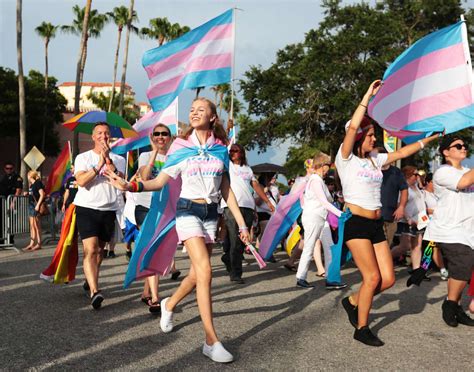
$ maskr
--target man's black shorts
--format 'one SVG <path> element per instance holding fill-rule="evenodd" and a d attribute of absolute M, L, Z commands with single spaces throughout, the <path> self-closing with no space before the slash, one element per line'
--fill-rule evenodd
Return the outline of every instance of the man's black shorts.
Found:
<path fill-rule="evenodd" d="M 450 278 L 462 281 L 469 281 L 471 277 L 474 266 L 474 250 L 467 245 L 456 243 L 436 243 L 437 247 L 441 249 L 441 252 L 446 264 L 449 274 L 449 278 Z"/>
<path fill-rule="evenodd" d="M 103 211 L 77 206 L 76 209 L 76 218 L 77 226 L 81 239 L 85 239 L 93 237 L 98 237 L 99 240 L 105 242 L 109 242 L 114 232 L 116 216 L 115 211 Z"/>

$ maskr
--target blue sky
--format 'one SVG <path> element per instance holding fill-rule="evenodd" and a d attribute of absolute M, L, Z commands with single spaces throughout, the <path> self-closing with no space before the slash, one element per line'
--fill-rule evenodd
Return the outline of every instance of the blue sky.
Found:
<path fill-rule="evenodd" d="M 135 6 L 139 19 L 138 27 L 147 26 L 149 19 L 157 17 L 166 17 L 171 21 L 193 28 L 235 6 L 244 10 L 237 12 L 236 37 L 235 76 L 238 80 L 251 65 L 261 65 L 266 68 L 274 61 L 276 52 L 288 44 L 301 41 L 307 31 L 316 27 L 323 17 L 320 1 L 312 0 L 245 0 L 237 1 L 215 0 L 135 0 Z M 44 72 L 44 49 L 43 40 L 33 31 L 43 20 L 57 25 L 71 24 L 73 18 L 72 7 L 76 4 L 84 6 L 86 0 L 23 0 L 23 59 L 25 72 L 34 69 Z M 117 33 L 115 25 L 109 24 L 104 30 L 100 38 L 89 40 L 88 57 L 83 81 L 111 82 Z M 80 41 L 79 37 L 60 33 L 49 45 L 49 73 L 57 78 L 59 82 L 74 81 L 77 56 Z M 0 65 L 17 70 L 15 25 L 16 9 L 16 0 L 0 0 Z M 155 41 L 140 39 L 132 34 L 130 46 L 127 76 L 127 82 L 133 87 L 138 101 L 146 101 L 145 91 L 148 85 L 148 79 L 141 65 L 141 56 L 147 50 L 157 46 Z M 259 155 L 253 150 L 249 157 L 251 164 L 269 161 L 280 164 L 284 163 L 288 144 L 286 143 Z M 129 6 L 129 0 L 92 0 L 92 6 L 102 12 L 111 11 L 113 7 L 122 5 Z M 187 122 L 187 111 L 194 93 L 186 92 L 180 96 L 180 120 Z M 213 98 L 211 91 L 202 93 Z M 469 0 L 466 5 L 472 5 L 474 0 Z M 119 67 L 119 80 L 121 72 Z"/>

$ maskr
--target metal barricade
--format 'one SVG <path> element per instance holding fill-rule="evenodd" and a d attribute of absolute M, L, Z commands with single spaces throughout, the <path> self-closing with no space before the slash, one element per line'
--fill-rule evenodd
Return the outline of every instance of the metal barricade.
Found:
<path fill-rule="evenodd" d="M 3 198 L 0 198 L 1 219 L 0 223 L 1 231 L 0 247 L 13 247 L 13 235 L 27 233 L 30 231 L 28 211 L 28 206 L 29 200 L 28 196 L 18 196 L 10 195 L 7 199 Z"/>

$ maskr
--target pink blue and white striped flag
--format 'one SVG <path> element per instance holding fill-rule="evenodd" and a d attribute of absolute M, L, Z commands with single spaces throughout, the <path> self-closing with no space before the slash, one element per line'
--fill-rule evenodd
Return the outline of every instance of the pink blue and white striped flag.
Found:
<path fill-rule="evenodd" d="M 228 143 L 228 147 L 230 150 L 230 148 L 233 144 L 237 143 L 237 130 L 235 126 L 231 127 L 228 134 L 229 145 Z"/>
<path fill-rule="evenodd" d="M 469 51 L 466 26 L 464 20 L 444 28 L 430 34 L 419 40 L 397 58 L 386 71 L 383 78 L 383 85 L 369 104 L 368 111 L 369 116 L 375 120 L 390 134 L 400 138 L 406 143 L 410 143 L 427 136 L 434 132 L 440 132 L 444 131 L 448 134 L 474 125 L 474 107 L 472 77 L 472 68 Z"/>
<path fill-rule="evenodd" d="M 233 25 L 233 10 L 231 9 L 224 13 L 178 38 L 160 47 L 149 50 L 143 55 L 142 62 L 150 80 L 150 86 L 147 91 L 147 95 L 154 111 L 164 110 L 184 89 L 192 89 L 200 87 L 219 85 L 230 81 L 233 62 L 234 30 Z"/>
<path fill-rule="evenodd" d="M 129 151 L 138 149 L 150 145 L 149 136 L 155 125 L 162 123 L 168 126 L 172 134 L 176 135 L 178 131 L 178 99 L 176 98 L 165 110 L 156 112 L 150 111 L 137 121 L 133 126 L 138 134 L 138 136 L 120 139 L 115 142 L 111 145 L 112 151 L 117 154 L 123 154 Z"/>

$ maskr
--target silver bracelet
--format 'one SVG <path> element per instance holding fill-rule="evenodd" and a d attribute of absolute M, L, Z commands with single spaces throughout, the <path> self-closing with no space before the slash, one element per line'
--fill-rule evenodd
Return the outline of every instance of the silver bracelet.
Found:
<path fill-rule="evenodd" d="M 425 147 L 424 143 L 420 140 L 416 141 L 420 144 L 420 150 L 424 148 Z"/>

